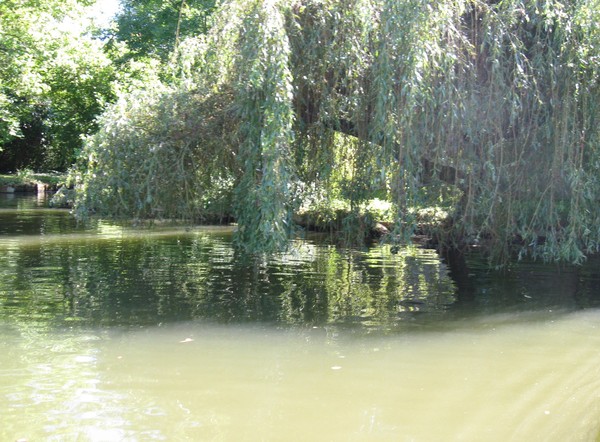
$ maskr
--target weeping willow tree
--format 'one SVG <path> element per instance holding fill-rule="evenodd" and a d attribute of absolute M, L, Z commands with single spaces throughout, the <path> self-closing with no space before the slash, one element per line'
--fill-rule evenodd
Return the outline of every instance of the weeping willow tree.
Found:
<path fill-rule="evenodd" d="M 202 218 L 213 201 L 228 194 L 238 223 L 237 244 L 248 252 L 283 248 L 293 228 L 292 216 L 306 199 L 333 191 L 341 168 L 346 169 L 344 190 L 353 214 L 372 196 L 384 194 L 395 206 L 396 219 L 393 241 L 408 237 L 418 228 L 414 208 L 423 204 L 424 195 L 435 202 L 454 195 L 452 214 L 431 232 L 441 243 L 455 247 L 479 243 L 498 262 L 516 254 L 578 263 L 600 248 L 600 80 L 600 2 L 593 0 L 502 1 L 486 0 L 231 0 L 221 4 L 212 29 L 204 39 L 182 44 L 178 51 L 179 84 L 149 88 L 125 96 L 103 116 L 101 131 L 88 142 L 78 174 L 76 212 L 148 217 L 162 215 Z M 360 218 L 348 216 L 349 226 Z"/>

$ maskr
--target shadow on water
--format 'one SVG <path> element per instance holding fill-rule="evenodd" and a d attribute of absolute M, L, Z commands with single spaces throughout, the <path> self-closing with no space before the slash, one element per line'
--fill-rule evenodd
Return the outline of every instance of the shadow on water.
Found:
<path fill-rule="evenodd" d="M 448 266 L 449 274 L 456 286 L 456 307 L 483 314 L 499 311 L 546 310 L 550 309 L 573 310 L 596 308 L 600 307 L 600 256 L 592 256 L 582 267 L 564 264 L 547 264 L 540 262 L 526 260 L 516 263 L 510 263 L 500 271 L 491 270 L 484 257 L 477 254 L 465 255 L 448 250 L 443 256 L 443 260 Z"/>
<path fill-rule="evenodd" d="M 0 241 L 4 251 L 0 261 L 0 293 L 5 301 L 1 308 L 6 315 L 25 318 L 41 316 L 52 322 L 77 322 L 112 325 L 147 325 L 193 319 L 225 323 L 255 322 L 284 325 L 309 325 L 342 324 L 347 327 L 392 328 L 406 320 L 413 320 L 423 314 L 443 313 L 454 298 L 453 284 L 432 254 L 409 248 L 403 256 L 393 257 L 385 250 L 358 252 L 304 242 L 298 243 L 290 253 L 267 260 L 238 261 L 234 259 L 229 233 L 181 232 L 112 235 L 108 237 L 77 236 L 76 241 L 65 235 L 60 241 L 53 237 L 48 241 Z"/>

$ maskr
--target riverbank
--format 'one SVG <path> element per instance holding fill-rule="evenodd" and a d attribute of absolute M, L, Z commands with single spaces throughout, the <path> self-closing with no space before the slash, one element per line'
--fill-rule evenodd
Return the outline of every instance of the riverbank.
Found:
<path fill-rule="evenodd" d="M 294 223 L 302 229 L 309 231 L 336 233 L 340 243 L 349 244 L 361 244 L 379 239 L 390 234 L 394 229 L 394 221 L 395 215 L 393 206 L 389 201 L 374 199 L 365 203 L 357 213 L 352 212 L 349 201 L 339 200 L 334 200 L 324 204 L 314 204 L 303 207 L 294 215 Z M 0 174 L 0 194 L 57 192 L 63 186 L 67 179 L 67 173 L 37 173 L 27 170 L 12 174 Z M 420 243 L 426 243 L 429 238 L 428 233 L 432 227 L 440 224 L 447 216 L 447 212 L 440 207 L 414 208 L 414 214 L 419 224 L 419 230 L 413 241 Z M 199 224 L 222 224 L 236 221 L 231 213 L 207 213 Z M 72 208 L 70 196 L 66 193 L 55 197 L 50 205 L 54 207 Z M 158 219 L 152 219 L 152 223 L 156 223 Z"/>
<path fill-rule="evenodd" d="M 37 173 L 27 171 L 14 174 L 0 174 L 0 193 L 23 193 L 52 192 L 57 191 L 66 178 L 66 174 L 62 173 Z"/>

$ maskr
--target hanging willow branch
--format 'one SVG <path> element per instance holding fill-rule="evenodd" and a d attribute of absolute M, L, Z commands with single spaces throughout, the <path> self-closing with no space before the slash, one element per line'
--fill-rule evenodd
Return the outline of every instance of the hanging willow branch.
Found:
<path fill-rule="evenodd" d="M 303 200 L 319 195 L 347 197 L 353 210 L 377 195 L 391 199 L 397 210 L 397 233 L 410 234 L 418 227 L 414 207 L 455 194 L 454 213 L 434 233 L 442 243 L 458 246 L 475 243 L 486 246 L 495 262 L 507 259 L 514 254 L 577 262 L 600 248 L 600 151 L 599 140 L 600 6 L 584 0 L 534 2 L 466 0 L 295 0 L 232 0 L 222 4 L 210 33 L 195 55 L 192 85 L 151 94 L 151 105 L 126 109 L 117 106 L 104 118 L 104 128 L 88 146 L 87 153 L 93 159 L 80 183 L 78 209 L 146 213 L 161 205 L 175 211 L 192 208 L 199 215 L 219 189 L 233 197 L 233 211 L 238 222 L 237 245 L 248 251 L 283 248 L 290 232 L 291 215 Z M 146 184 L 158 178 L 173 188 L 184 181 L 186 191 L 173 197 L 153 195 Z M 137 95 L 122 98 L 135 104 Z"/>
<path fill-rule="evenodd" d="M 289 236 L 292 212 L 290 191 L 290 183 L 293 178 L 291 160 L 291 146 L 293 142 L 293 122 L 291 74 L 289 70 L 289 44 L 281 11 L 273 4 L 254 2 L 243 24 L 240 52 L 244 56 L 238 58 L 235 71 L 238 75 L 235 101 L 240 106 L 239 117 L 241 122 L 240 133 L 239 159 L 241 167 L 241 174 L 235 190 L 235 214 L 239 224 L 236 240 L 239 247 L 251 251 L 258 249 L 275 250 L 285 247 Z"/>

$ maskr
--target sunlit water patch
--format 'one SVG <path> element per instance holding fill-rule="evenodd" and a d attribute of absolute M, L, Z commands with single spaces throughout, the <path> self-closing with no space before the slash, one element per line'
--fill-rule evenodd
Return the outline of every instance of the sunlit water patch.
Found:
<path fill-rule="evenodd" d="M 439 440 L 499 441 L 514 440 L 594 440 L 599 428 L 600 362 L 600 312 L 526 314 L 501 315 L 458 322 L 425 331 L 413 331 L 391 336 L 354 336 L 334 327 L 294 328 L 208 325 L 195 322 L 138 329 L 99 329 L 54 331 L 41 334 L 16 329 L 6 330 L 1 346 L 0 390 L 4 401 L 0 439 L 57 440 Z"/>

